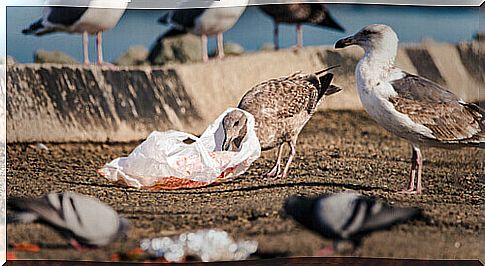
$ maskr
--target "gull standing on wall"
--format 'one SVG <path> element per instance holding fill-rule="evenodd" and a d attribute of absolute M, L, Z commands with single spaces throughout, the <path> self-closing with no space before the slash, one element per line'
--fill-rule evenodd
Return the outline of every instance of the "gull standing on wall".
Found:
<path fill-rule="evenodd" d="M 398 47 L 398 37 L 390 26 L 379 24 L 373 24 L 365 27 L 354 35 L 340 40 L 335 44 L 335 48 L 341 48 L 351 45 L 357 45 L 363 48 L 365 53 L 357 65 L 355 72 L 359 97 L 366 111 L 378 124 L 396 135 L 409 141 L 412 148 L 412 165 L 409 178 L 409 187 L 402 192 L 421 194 L 422 156 L 420 146 L 427 146 L 445 148 L 476 147 L 485 148 L 485 111 L 475 104 L 465 102 L 457 96 L 438 84 L 422 77 L 408 73 L 394 66 L 395 59 Z"/>
<path fill-rule="evenodd" d="M 207 37 L 217 35 L 217 54 L 219 58 L 224 58 L 223 43 L 223 33 L 233 27 L 245 10 L 249 0 L 235 0 L 231 2 L 232 6 L 230 7 L 217 7 L 222 2 L 214 0 L 207 8 L 183 8 L 171 11 L 162 16 L 159 20 L 160 24 L 171 24 L 171 29 L 160 38 L 163 38 L 183 34 L 189 32 L 200 36 L 202 48 L 202 58 L 204 62 L 208 61 Z"/>
<path fill-rule="evenodd" d="M 278 4 L 264 5 L 260 6 L 261 10 L 273 19 L 274 23 L 274 46 L 276 50 L 279 49 L 279 24 L 281 23 L 296 24 L 297 42 L 297 48 L 303 48 L 303 41 L 302 24 L 308 24 L 333 29 L 341 32 L 345 31 L 343 27 L 339 25 L 331 15 L 329 11 L 324 4 L 316 3 L 291 3 L 289 4 Z"/>
<path fill-rule="evenodd" d="M 83 33 L 83 50 L 84 64 L 89 64 L 88 41 L 88 34 L 92 35 L 96 34 L 97 50 L 97 60 L 98 64 L 104 64 L 102 49 L 102 32 L 114 28 L 124 13 L 129 1 L 125 0 L 82 0 L 78 1 L 68 0 L 50 0 L 44 9 L 42 18 L 32 24 L 21 32 L 25 34 L 33 34 L 37 36 L 41 36 L 48 33 L 56 32 L 79 33 Z"/>

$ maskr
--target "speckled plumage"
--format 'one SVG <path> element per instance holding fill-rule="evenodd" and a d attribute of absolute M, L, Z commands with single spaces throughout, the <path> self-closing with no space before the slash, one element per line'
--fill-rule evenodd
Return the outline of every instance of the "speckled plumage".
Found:
<path fill-rule="evenodd" d="M 319 78 L 314 74 L 302 74 L 298 72 L 291 75 L 269 80 L 261 83 L 255 86 L 243 96 L 238 106 L 238 108 L 248 111 L 255 117 L 256 123 L 256 132 L 262 148 L 262 150 L 269 150 L 279 146 L 280 148 L 285 143 L 289 143 L 293 154 L 294 149 L 299 133 L 314 113 L 319 103 L 323 100 L 323 96 L 332 94 L 341 90 L 337 87 L 330 84 L 334 74 L 329 73 Z M 279 160 L 277 163 L 278 170 L 274 170 L 279 173 Z"/>

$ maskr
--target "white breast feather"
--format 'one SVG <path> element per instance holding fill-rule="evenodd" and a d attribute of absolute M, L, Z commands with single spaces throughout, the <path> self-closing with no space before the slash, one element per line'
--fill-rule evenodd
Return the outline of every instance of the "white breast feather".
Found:
<path fill-rule="evenodd" d="M 383 127 L 393 133 L 401 137 L 408 139 L 413 142 L 418 142 L 418 135 L 422 135 L 430 138 L 434 138 L 432 131 L 428 128 L 411 120 L 408 116 L 397 111 L 388 99 L 393 96 L 397 96 L 397 93 L 389 82 L 401 78 L 405 75 L 402 71 L 391 71 L 387 77 L 382 77 L 377 73 L 369 70 L 361 59 L 356 69 L 356 73 L 358 93 L 362 103 L 365 109 L 370 116 Z"/>

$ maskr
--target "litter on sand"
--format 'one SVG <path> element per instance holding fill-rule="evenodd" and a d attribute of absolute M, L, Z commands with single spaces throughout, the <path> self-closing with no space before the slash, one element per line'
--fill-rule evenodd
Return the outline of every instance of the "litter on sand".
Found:
<path fill-rule="evenodd" d="M 169 262 L 179 262 L 184 261 L 187 256 L 192 256 L 205 262 L 220 261 L 231 261 L 247 259 L 250 255 L 256 252 L 258 245 L 257 241 L 247 240 L 240 240 L 236 241 L 231 237 L 225 231 L 217 229 L 205 229 L 189 233 L 185 233 L 172 237 L 166 237 L 142 240 L 140 246 L 144 251 L 156 257 L 162 257 Z"/>
<path fill-rule="evenodd" d="M 233 178 L 244 173 L 251 164 L 260 156 L 261 148 L 254 128 L 255 124 L 254 117 L 248 112 L 235 108 L 229 108 L 210 125 L 200 137 L 188 133 L 172 130 L 164 132 L 152 132 L 144 142 L 134 149 L 128 157 L 118 158 L 108 163 L 102 168 L 98 170 L 99 174 L 112 181 L 125 183 L 126 185 L 139 188 L 164 189 L 194 188 Z M 234 111 L 240 111 L 246 118 L 246 132 L 244 137 L 236 150 L 229 151 L 223 149 L 226 136 L 226 130 L 223 125 L 224 116 Z"/>

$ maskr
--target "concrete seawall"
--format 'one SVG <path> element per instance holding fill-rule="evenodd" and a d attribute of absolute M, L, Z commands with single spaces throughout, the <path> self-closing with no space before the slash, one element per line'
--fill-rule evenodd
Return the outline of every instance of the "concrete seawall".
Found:
<path fill-rule="evenodd" d="M 330 47 L 309 47 L 299 51 L 287 50 L 254 53 L 209 62 L 166 66 L 162 68 L 141 67 L 112 70 L 95 66 L 88 66 L 19 64 L 7 66 L 7 142 L 127 141 L 144 139 L 153 130 L 177 129 L 198 134 L 227 107 L 236 106 L 241 96 L 251 87 L 264 80 L 290 74 L 296 71 L 313 72 L 338 63 L 342 68 L 335 69 L 335 83 L 345 90 L 327 99 L 319 108 L 326 109 L 362 109 L 355 87 L 354 68 L 363 51 L 357 48 L 335 50 Z M 485 101 L 485 57 L 477 42 L 458 45 L 432 43 L 428 42 L 416 45 L 407 45 L 399 50 L 397 61 L 398 66 L 412 73 L 417 73 L 446 86 L 466 101 Z"/>

